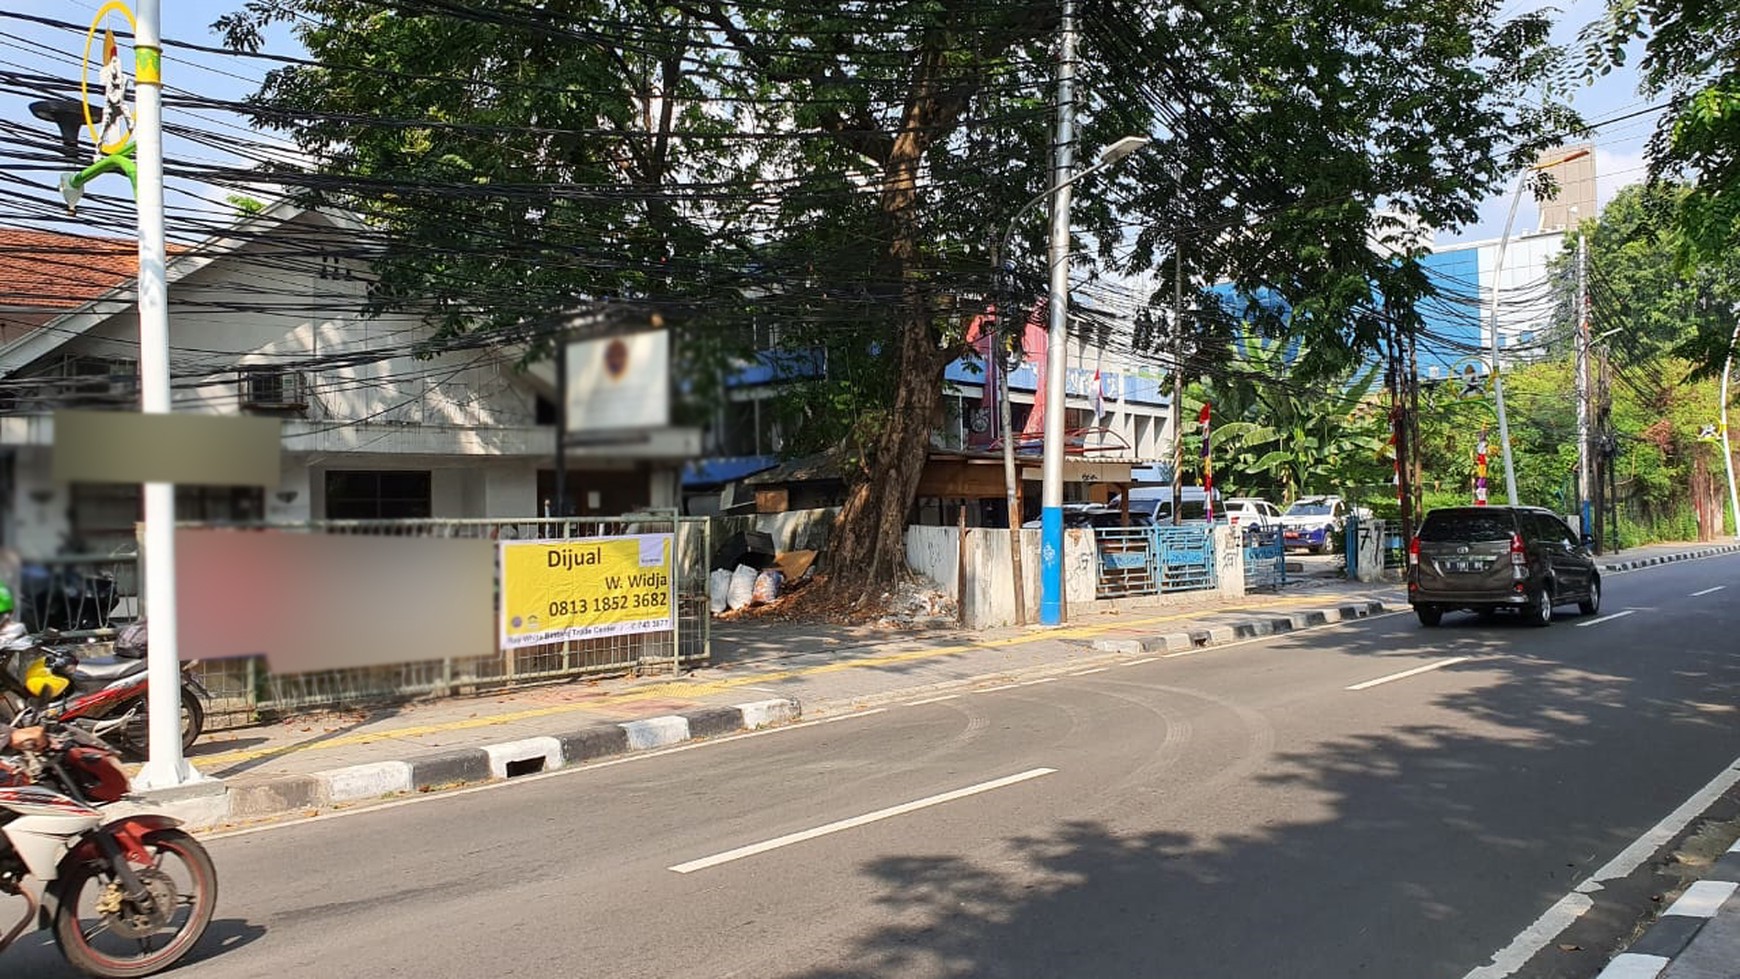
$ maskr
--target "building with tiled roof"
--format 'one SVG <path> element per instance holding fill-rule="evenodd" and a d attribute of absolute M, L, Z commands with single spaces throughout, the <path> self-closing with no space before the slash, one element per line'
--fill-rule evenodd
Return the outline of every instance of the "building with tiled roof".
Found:
<path fill-rule="evenodd" d="M 30 229 L 0 227 L 0 346 L 11 341 L 65 313 L 70 312 L 132 282 L 138 268 L 137 239 L 93 237 Z M 171 247 L 171 254 L 185 249 Z"/>

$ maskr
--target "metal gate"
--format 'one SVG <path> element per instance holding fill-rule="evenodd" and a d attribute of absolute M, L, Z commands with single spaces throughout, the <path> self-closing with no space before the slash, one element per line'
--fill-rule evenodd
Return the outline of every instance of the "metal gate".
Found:
<path fill-rule="evenodd" d="M 1104 599 L 1144 596 L 1183 591 L 1213 589 L 1218 585 L 1212 529 L 1204 527 L 1097 528 L 1094 533 L 1099 558 L 1095 597 Z"/>
<path fill-rule="evenodd" d="M 496 640 L 475 656 L 306 673 L 272 674 L 259 657 L 202 662 L 196 669 L 214 699 L 207 719 L 213 728 L 249 724 L 264 715 L 316 709 L 335 709 L 401 699 L 471 693 L 586 676 L 663 671 L 672 672 L 706 663 L 711 655 L 706 565 L 711 546 L 708 519 L 675 516 L 667 513 L 606 518 L 530 519 L 441 519 L 358 521 L 316 521 L 294 524 L 225 524 L 221 526 L 300 533 L 510 540 L 559 540 L 648 533 L 673 533 L 673 569 L 678 588 L 675 631 L 581 640 L 503 651 Z M 499 562 L 496 572 L 497 602 L 500 584 Z M 218 525 L 183 523 L 182 528 Z"/>
<path fill-rule="evenodd" d="M 1244 578 L 1246 590 L 1278 590 L 1286 584 L 1286 557 L 1282 528 L 1249 527 L 1243 533 Z"/>

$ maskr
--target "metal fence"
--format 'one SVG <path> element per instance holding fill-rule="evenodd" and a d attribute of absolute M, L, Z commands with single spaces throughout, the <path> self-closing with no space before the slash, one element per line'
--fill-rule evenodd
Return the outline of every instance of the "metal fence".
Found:
<path fill-rule="evenodd" d="M 440 519 L 364 521 L 321 521 L 293 524 L 179 524 L 183 527 L 222 527 L 302 533 L 498 540 L 561 540 L 620 535 L 673 533 L 673 566 L 678 602 L 675 631 L 570 641 L 511 650 L 482 649 L 477 656 L 408 662 L 384 666 L 289 674 L 272 674 L 261 657 L 249 657 L 202 662 L 194 669 L 213 696 L 207 726 L 215 729 L 250 724 L 266 716 L 318 709 L 336 709 L 415 698 L 474 693 L 585 676 L 678 670 L 706 663 L 711 655 L 706 566 L 711 547 L 708 520 L 655 513 L 611 518 L 525 519 Z M 132 601 L 113 605 L 103 621 L 131 619 Z M 137 581 L 133 558 L 114 559 L 127 567 L 117 580 Z M 499 603 L 500 569 L 496 569 L 496 599 Z M 118 607 L 126 616 L 111 614 Z"/>
<path fill-rule="evenodd" d="M 138 573 L 136 554 L 115 555 L 69 555 L 23 562 L 17 571 L 14 598 L 19 620 L 32 634 L 53 628 L 69 639 L 112 639 L 118 624 L 125 624 L 137 615 Z"/>
<path fill-rule="evenodd" d="M 1286 555 L 1282 528 L 1252 527 L 1246 529 L 1243 534 L 1244 581 L 1247 590 L 1280 589 L 1286 585 Z"/>
<path fill-rule="evenodd" d="M 1097 598 L 1120 598 L 1216 588 L 1218 584 L 1212 529 L 1204 527 L 1096 528 L 1095 537 L 1099 557 L 1096 593 Z"/>

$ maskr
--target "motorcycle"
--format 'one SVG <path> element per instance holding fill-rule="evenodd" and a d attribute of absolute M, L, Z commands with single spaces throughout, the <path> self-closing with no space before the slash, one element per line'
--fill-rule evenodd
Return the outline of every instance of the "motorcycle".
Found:
<path fill-rule="evenodd" d="M 51 930 L 62 955 L 76 968 L 97 977 L 140 977 L 154 974 L 179 962 L 203 937 L 216 907 L 216 873 L 208 852 L 172 817 L 147 812 L 108 820 L 97 806 L 122 800 L 130 784 L 113 751 L 100 740 L 73 727 L 9 729 L 6 742 L 19 755 L 0 758 L 0 894 L 24 899 L 25 915 L 0 937 L 1 953 L 32 927 Z"/>
<path fill-rule="evenodd" d="M 112 737 L 122 754 L 136 761 L 148 757 L 148 677 L 145 624 L 139 621 L 123 629 L 116 640 L 113 658 L 79 658 L 70 647 L 57 645 L 60 636 L 53 629 L 30 638 L 18 622 L 0 628 L 0 690 L 0 723 L 26 724 L 47 720 L 76 725 L 100 737 Z M 204 704 L 212 699 L 192 671 L 193 662 L 181 666 L 181 725 L 183 750 L 189 749 L 203 731 L 205 716 Z M 48 698 L 34 697 L 24 688 L 31 673 L 62 677 L 64 690 Z"/>

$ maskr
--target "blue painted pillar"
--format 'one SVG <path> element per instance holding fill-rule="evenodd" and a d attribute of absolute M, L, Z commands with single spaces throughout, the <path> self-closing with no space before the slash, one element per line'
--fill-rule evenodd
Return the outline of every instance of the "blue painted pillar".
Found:
<path fill-rule="evenodd" d="M 1063 523 L 1063 510 L 1061 506 L 1050 506 L 1042 508 L 1041 521 L 1041 574 L 1040 621 L 1042 625 L 1053 626 L 1061 624 L 1062 620 L 1064 528 Z"/>

